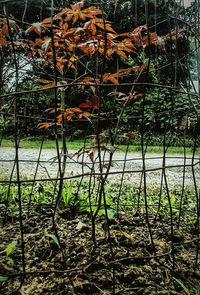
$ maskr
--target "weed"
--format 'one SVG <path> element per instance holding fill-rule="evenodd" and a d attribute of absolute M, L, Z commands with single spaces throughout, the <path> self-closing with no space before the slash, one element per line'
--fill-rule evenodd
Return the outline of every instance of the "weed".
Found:
<path fill-rule="evenodd" d="M 200 284 L 198 285 L 194 291 L 191 291 L 187 286 L 186 288 L 185 284 L 178 279 L 176 278 L 174 278 L 175 282 L 183 289 L 185 295 L 200 295 Z"/>
<path fill-rule="evenodd" d="M 14 261 L 12 257 L 11 256 L 14 252 L 16 248 L 17 244 L 17 241 L 13 240 L 15 241 L 10 242 L 1 253 L 4 253 L 5 254 L 6 262 L 9 266 L 13 266 L 14 265 Z M 1 282 L 1 278 L 0 280 Z"/>
<path fill-rule="evenodd" d="M 44 232 L 44 237 L 48 238 L 53 241 L 54 244 L 57 245 L 57 246 L 60 250 L 60 246 L 57 236 L 54 234 L 47 233 L 49 232 L 45 229 Z"/>
<path fill-rule="evenodd" d="M 153 186 L 151 185 L 147 187 L 147 197 L 149 212 L 154 215 L 158 213 L 163 216 L 168 217 L 170 216 L 170 206 L 171 206 L 174 217 L 179 217 L 180 201 L 182 197 L 182 213 L 181 218 L 185 220 L 187 223 L 191 223 L 195 222 L 196 214 L 196 202 L 195 191 L 193 187 L 185 187 L 183 195 L 180 187 L 171 188 L 169 192 L 166 192 L 164 188 L 161 193 L 159 186 Z M 143 189 L 130 183 L 124 183 L 122 188 L 120 191 L 120 183 L 116 182 L 112 182 L 105 186 L 106 204 L 102 203 L 99 214 L 104 216 L 105 212 L 104 206 L 106 205 L 109 216 L 111 216 L 119 211 L 123 211 L 136 212 L 140 208 L 141 213 L 145 207 L 145 198 Z M 68 208 L 74 212 L 90 212 L 96 210 L 98 202 L 98 184 L 97 182 L 89 198 L 88 191 L 88 182 L 84 181 L 77 192 L 78 181 L 74 180 L 75 181 L 65 181 L 63 186 L 61 207 Z M 27 184 L 21 186 L 22 204 L 24 209 L 31 202 L 31 206 L 54 205 L 55 203 L 54 183 L 50 182 L 42 182 L 42 190 L 39 190 L 41 184 L 37 184 L 32 190 L 32 186 Z M 17 192 L 17 188 L 14 184 L 10 188 L 6 185 L 0 184 L 0 205 L 2 212 L 6 210 L 6 216 L 10 215 L 13 219 L 18 214 L 19 208 Z"/>

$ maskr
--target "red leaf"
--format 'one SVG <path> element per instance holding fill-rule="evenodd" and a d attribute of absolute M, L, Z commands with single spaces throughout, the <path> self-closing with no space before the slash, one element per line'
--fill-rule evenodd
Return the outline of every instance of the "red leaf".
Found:
<path fill-rule="evenodd" d="M 79 108 L 90 108 L 92 106 L 88 103 L 81 103 L 79 106 Z"/>
<path fill-rule="evenodd" d="M 94 95 L 92 98 L 88 99 L 87 99 L 85 103 L 81 103 L 79 106 L 79 107 L 84 109 L 85 108 L 89 108 L 98 109 L 99 107 L 99 99 L 98 97 Z"/>

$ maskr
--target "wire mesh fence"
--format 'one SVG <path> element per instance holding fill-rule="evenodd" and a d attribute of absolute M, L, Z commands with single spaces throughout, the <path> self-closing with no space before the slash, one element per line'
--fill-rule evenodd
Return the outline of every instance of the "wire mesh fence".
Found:
<path fill-rule="evenodd" d="M 31 24 L 27 14 L 32 4 L 28 1 L 23 2 L 21 14 L 14 11 L 17 1 L 4 1 L 0 3 L 0 64 L 1 135 L 0 172 L 1 241 L 0 262 L 0 282 L 3 294 L 184 294 L 199 294 L 198 283 L 200 277 L 199 266 L 199 230 L 200 224 L 199 171 L 199 1 L 195 0 L 190 8 L 184 7 L 182 2 L 148 1 L 141 2 L 117 1 L 94 3 L 90 1 L 75 3 L 42 2 L 36 8 L 38 20 Z M 115 33 L 118 28 L 116 17 L 128 9 L 135 14 L 134 31 Z M 115 30 L 107 20 L 108 15 L 116 25 Z M 124 25 L 123 21 L 129 21 L 127 13 L 125 19 L 121 18 L 120 27 Z M 23 148 L 28 139 L 30 148 Z M 164 7 L 160 16 L 160 6 Z"/>

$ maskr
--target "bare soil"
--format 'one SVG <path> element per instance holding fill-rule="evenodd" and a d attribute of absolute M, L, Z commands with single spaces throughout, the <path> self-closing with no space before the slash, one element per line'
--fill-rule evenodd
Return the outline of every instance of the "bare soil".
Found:
<path fill-rule="evenodd" d="M 199 283 L 200 275 L 199 262 L 195 265 L 196 256 L 198 245 L 198 233 L 194 225 L 182 225 L 178 228 L 174 219 L 174 232 L 172 237 L 169 220 L 165 220 L 160 217 L 154 218 L 150 216 L 151 229 L 155 248 L 154 250 L 149 239 L 149 233 L 144 214 L 123 214 L 117 218 L 110 219 L 108 225 L 103 218 L 96 218 L 96 247 L 91 237 L 91 222 L 88 214 L 80 214 L 66 210 L 57 214 L 56 227 L 62 248 L 62 251 L 51 237 L 45 236 L 45 230 L 49 234 L 56 234 L 52 225 L 52 208 L 39 207 L 32 211 L 30 218 L 24 215 L 23 225 L 24 230 L 26 278 L 21 286 L 19 277 L 14 275 L 22 270 L 22 259 L 20 243 L 20 228 L 18 220 L 8 221 L 1 226 L 0 245 L 1 243 L 0 264 L 1 275 L 11 275 L 11 280 L 1 283 L 0 294 L 4 295 L 13 294 L 29 295 L 34 294 L 118 294 L 129 295 L 134 294 L 163 295 L 172 294 L 176 295 L 185 294 L 177 279 L 194 294 L 194 290 Z M 14 240 L 18 241 L 17 247 L 10 256 L 13 260 L 13 265 L 9 265 L 4 250 L 6 245 Z"/>

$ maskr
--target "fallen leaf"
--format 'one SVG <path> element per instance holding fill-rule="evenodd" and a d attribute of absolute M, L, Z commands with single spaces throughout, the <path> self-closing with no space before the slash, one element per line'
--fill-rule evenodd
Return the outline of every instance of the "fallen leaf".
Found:
<path fill-rule="evenodd" d="M 121 232 L 124 237 L 131 241 L 133 241 L 133 239 L 132 235 L 131 235 L 128 233 L 123 231 Z"/>
<path fill-rule="evenodd" d="M 80 221 L 79 221 L 76 227 L 76 230 L 80 231 L 84 231 L 83 230 L 88 228 L 88 226 L 84 223 L 83 223 Z"/>

